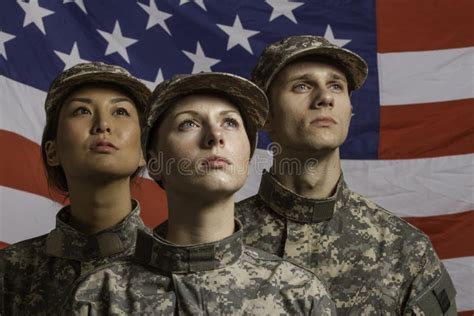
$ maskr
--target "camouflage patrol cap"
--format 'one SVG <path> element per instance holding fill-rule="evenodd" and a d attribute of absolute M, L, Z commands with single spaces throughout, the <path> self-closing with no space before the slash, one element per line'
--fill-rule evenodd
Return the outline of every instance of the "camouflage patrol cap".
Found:
<path fill-rule="evenodd" d="M 360 56 L 349 50 L 340 47 L 331 43 L 323 37 L 311 35 L 298 35 L 289 37 L 275 43 L 271 44 L 262 52 L 252 73 L 252 81 L 266 92 L 275 76 L 285 66 L 292 61 L 300 57 L 307 56 L 321 56 L 332 60 L 342 67 L 346 74 L 349 84 L 350 90 L 356 90 L 362 86 L 368 74 L 368 67 L 366 63 Z"/>
<path fill-rule="evenodd" d="M 253 154 L 256 144 L 257 129 L 262 127 L 267 117 L 268 111 L 268 101 L 264 92 L 256 85 L 250 81 L 239 76 L 227 73 L 213 72 L 204 72 L 196 74 L 176 75 L 158 85 L 153 92 L 149 102 L 148 114 L 146 115 L 147 127 L 149 133 L 157 121 L 165 112 L 170 107 L 180 98 L 195 94 L 204 93 L 214 93 L 226 97 L 239 108 L 240 112 L 247 124 L 247 132 L 251 145 L 251 153 Z M 148 152 L 148 140 L 145 145 Z M 151 138 L 150 134 L 147 138 Z"/>
<path fill-rule="evenodd" d="M 45 103 L 45 109 L 47 117 L 51 115 L 52 111 L 60 107 L 65 98 L 76 88 L 81 84 L 92 83 L 108 83 L 123 89 L 131 95 L 135 100 L 137 108 L 144 112 L 149 97 L 151 93 L 149 89 L 141 82 L 130 74 L 126 69 L 116 65 L 112 65 L 100 62 L 92 62 L 88 63 L 80 63 L 66 70 L 54 79 L 49 89 Z"/>

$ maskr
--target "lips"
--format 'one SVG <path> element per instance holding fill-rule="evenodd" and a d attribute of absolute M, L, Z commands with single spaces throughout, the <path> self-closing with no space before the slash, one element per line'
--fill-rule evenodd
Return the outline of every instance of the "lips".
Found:
<path fill-rule="evenodd" d="M 90 149 L 92 151 L 102 153 L 109 153 L 114 151 L 118 149 L 114 144 L 108 141 L 104 140 L 99 140 L 95 141 L 91 144 Z"/>
<path fill-rule="evenodd" d="M 220 156 L 212 155 L 214 156 L 210 156 L 204 159 L 203 164 L 208 167 L 213 168 L 219 169 L 231 164 L 231 163 L 227 158 Z"/>
<path fill-rule="evenodd" d="M 332 117 L 324 116 L 320 116 L 310 122 L 310 124 L 312 124 L 320 126 L 329 126 L 337 124 L 337 123 Z"/>

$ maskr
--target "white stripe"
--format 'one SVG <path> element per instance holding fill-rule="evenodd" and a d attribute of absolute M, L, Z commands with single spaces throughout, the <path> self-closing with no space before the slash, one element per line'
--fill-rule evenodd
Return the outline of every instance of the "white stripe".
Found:
<path fill-rule="evenodd" d="M 38 195 L 1 186 L 0 187 L 0 240 L 9 244 L 41 235 L 49 232 L 55 226 L 55 216 L 61 205 L 51 200 Z"/>
<path fill-rule="evenodd" d="M 449 259 L 442 260 L 448 272 L 452 279 L 456 289 L 457 293 L 456 298 L 456 302 L 458 311 L 463 311 L 474 310 L 474 256 L 469 257 L 464 257 Z"/>
<path fill-rule="evenodd" d="M 429 51 L 378 54 L 378 59 L 380 94 L 380 104 L 385 105 L 400 105 L 426 103 L 474 98 L 474 47 Z"/>
<path fill-rule="evenodd" d="M 41 138 L 45 123 L 44 102 L 46 96 L 45 92 L 31 87 L 25 84 L 21 83 L 0 75 L 0 99 L 2 103 L 2 113 L 0 121 L 0 129 L 6 130 L 20 135 L 34 142 L 40 144 Z"/>
<path fill-rule="evenodd" d="M 450 156 L 426 159 L 394 160 L 342 160 L 345 179 L 351 189 L 365 196 L 399 216 L 427 216 L 442 215 L 474 210 L 474 154 Z M 272 163 L 271 155 L 265 150 L 257 149 L 254 157 L 251 162 L 250 175 L 246 184 L 235 196 L 238 201 L 257 193 L 261 175 L 263 169 L 268 169 Z"/>

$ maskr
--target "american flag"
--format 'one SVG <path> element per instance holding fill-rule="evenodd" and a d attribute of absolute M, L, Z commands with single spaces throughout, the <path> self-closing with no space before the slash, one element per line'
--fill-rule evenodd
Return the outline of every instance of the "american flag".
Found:
<path fill-rule="evenodd" d="M 305 34 L 321 35 L 336 44 L 355 51 L 369 63 L 369 77 L 363 88 L 352 95 L 355 114 L 348 139 L 341 150 L 345 177 L 351 187 L 396 214 L 405 218 L 428 234 L 455 283 L 459 313 L 472 315 L 474 309 L 474 0 L 321 0 L 317 1 L 257 0 L 134 0 L 111 1 L 99 0 L 33 0 L 25 1 L 3 0 L 0 6 L 0 100 L 1 104 L 0 137 L 2 152 L 0 159 L 0 247 L 48 232 L 54 225 L 54 216 L 65 199 L 48 189 L 41 161 L 39 144 L 45 121 L 43 105 L 49 83 L 63 70 L 83 61 L 101 61 L 121 65 L 152 88 L 161 81 L 177 73 L 194 73 L 202 71 L 225 71 L 247 77 L 265 45 L 290 35 Z M 165 194 L 145 175 L 133 189 L 134 195 L 141 202 L 143 219 L 150 226 L 155 226 L 167 217 Z M 262 168 L 270 167 L 269 136 L 261 132 L 248 183 L 238 194 L 238 200 L 257 193 Z"/>

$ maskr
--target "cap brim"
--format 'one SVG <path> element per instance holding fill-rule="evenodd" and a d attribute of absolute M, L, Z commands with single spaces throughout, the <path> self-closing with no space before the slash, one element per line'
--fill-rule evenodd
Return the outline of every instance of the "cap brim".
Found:
<path fill-rule="evenodd" d="M 132 96 L 138 104 L 135 105 L 144 111 L 146 107 L 150 93 L 149 89 L 140 81 L 132 77 L 117 73 L 103 72 L 92 72 L 94 73 L 79 74 L 67 79 L 54 89 L 58 91 L 50 91 L 49 95 L 55 95 L 55 100 L 51 100 L 51 102 L 56 102 L 61 101 L 76 88 L 81 85 L 87 84 L 102 83 L 110 84 L 118 87 L 124 90 Z"/>
<path fill-rule="evenodd" d="M 153 93 L 154 104 L 161 104 L 157 107 L 157 111 L 149 118 L 148 125 L 151 127 L 162 113 L 169 107 L 171 101 L 175 100 L 180 97 L 201 92 L 209 92 L 216 91 L 225 94 L 238 103 L 239 109 L 244 112 L 256 128 L 260 128 L 264 125 L 268 112 L 268 102 L 266 96 L 260 88 L 250 81 L 234 75 L 226 73 L 213 72 L 211 73 L 201 73 L 190 76 L 185 76 L 173 80 L 163 93 Z"/>
<path fill-rule="evenodd" d="M 271 77 L 266 82 L 265 90 L 268 91 L 270 84 L 278 72 L 291 62 L 299 58 L 307 56 L 322 56 L 334 60 L 344 67 L 350 77 L 349 80 L 352 80 L 353 88 L 355 90 L 360 88 L 366 80 L 368 74 L 367 71 L 367 64 L 360 56 L 346 49 L 337 47 L 308 47 L 307 49 L 299 50 L 293 54 L 289 55 L 273 72 Z"/>

